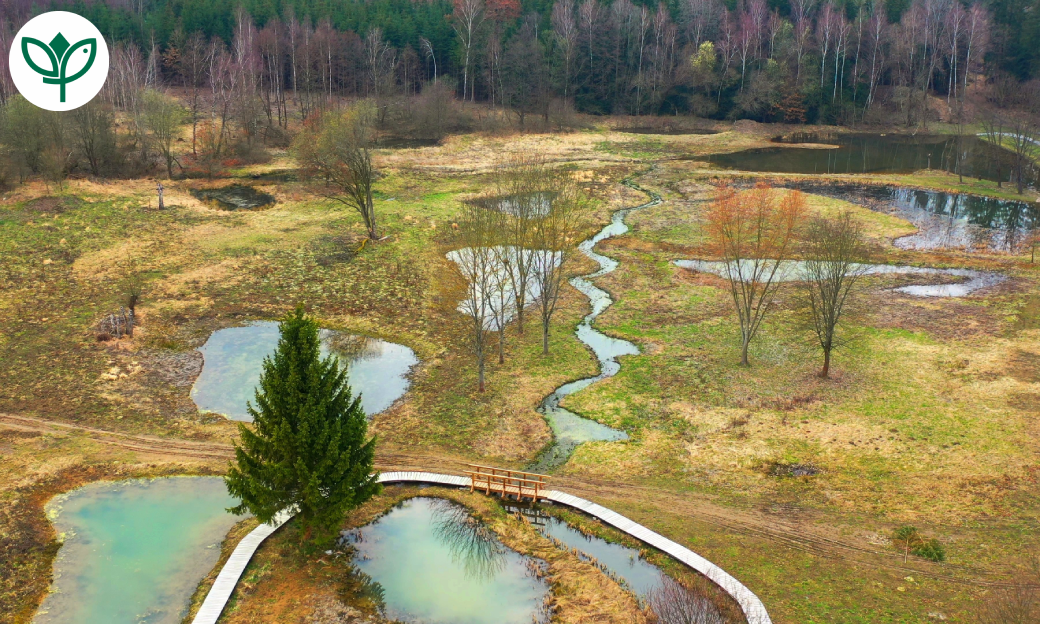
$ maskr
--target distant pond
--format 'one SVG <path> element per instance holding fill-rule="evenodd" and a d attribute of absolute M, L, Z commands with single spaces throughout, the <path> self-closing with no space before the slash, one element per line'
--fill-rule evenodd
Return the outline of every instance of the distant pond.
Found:
<path fill-rule="evenodd" d="M 1011 178 L 1012 154 L 975 136 L 959 137 L 944 135 L 854 134 L 839 134 L 824 136 L 805 134 L 783 141 L 785 146 L 749 149 L 732 153 L 710 155 L 707 160 L 718 167 L 748 171 L 801 174 L 836 174 L 909 173 L 927 168 L 956 172 L 960 170 L 965 176 L 1008 182 Z M 835 146 L 831 148 L 807 148 L 795 147 L 800 143 L 815 143 Z M 1030 173 L 1031 184 L 1036 184 L 1036 171 Z"/>
<path fill-rule="evenodd" d="M 471 516 L 464 507 L 446 499 L 420 497 L 407 500 L 370 524 L 344 533 L 341 540 L 355 549 L 354 564 L 370 583 L 369 594 L 379 596 L 386 616 L 394 621 L 428 624 L 535 624 L 545 621 L 541 608 L 549 589 L 548 583 L 533 574 L 533 568 L 545 564 L 519 554 L 502 544 L 492 530 Z"/>
<path fill-rule="evenodd" d="M 258 190 L 250 186 L 234 184 L 224 187 L 205 189 L 192 189 L 191 194 L 202 201 L 224 210 L 252 210 L 275 204 L 275 197 L 267 193 Z"/>
<path fill-rule="evenodd" d="M 37 624 L 180 624 L 187 611 L 190 599 L 198 584 L 219 560 L 221 542 L 234 523 L 241 519 L 224 511 L 237 503 L 227 492 L 221 477 L 175 477 L 159 479 L 93 483 L 54 498 L 45 508 L 63 542 L 54 563 L 54 582 L 33 621 Z"/>
<path fill-rule="evenodd" d="M 279 339 L 278 322 L 260 321 L 241 327 L 226 328 L 214 332 L 199 350 L 204 356 L 203 368 L 191 391 L 191 396 L 200 410 L 222 414 L 233 420 L 251 420 L 247 410 L 247 401 L 252 401 L 262 370 L 263 359 L 274 352 Z M 355 393 L 360 393 L 362 407 L 369 416 L 387 409 L 409 388 L 408 371 L 419 362 L 413 351 L 405 346 L 373 338 L 322 329 L 322 355 L 334 354 L 348 367 L 348 381 Z"/>
<path fill-rule="evenodd" d="M 997 251 L 1015 251 L 1025 240 L 1027 233 L 1040 225 L 1040 203 L 996 198 L 966 194 L 886 186 L 803 182 L 794 182 L 783 186 L 857 203 L 874 210 L 896 215 L 909 221 L 919 229 L 918 233 L 896 239 L 895 246 L 905 249 L 963 248 L 968 249 L 985 248 Z"/>
<path fill-rule="evenodd" d="M 926 277 L 922 277 L 923 284 L 899 287 L 891 290 L 895 292 L 922 297 L 963 297 L 983 288 L 998 285 L 1007 279 L 1004 275 L 995 272 L 966 269 L 921 267 L 877 264 L 857 265 L 863 275 L 879 275 L 904 274 L 926 276 L 948 276 L 962 279 L 954 283 L 945 283 L 947 280 L 930 280 Z M 727 276 L 733 263 L 695 259 L 693 260 L 675 260 L 676 265 L 689 270 L 713 274 L 722 277 Z M 790 260 L 781 262 L 777 271 L 776 282 L 792 282 L 804 280 L 806 275 L 806 262 Z M 740 264 L 742 274 L 751 275 L 751 265 Z M 772 265 L 775 261 L 769 261 Z"/>

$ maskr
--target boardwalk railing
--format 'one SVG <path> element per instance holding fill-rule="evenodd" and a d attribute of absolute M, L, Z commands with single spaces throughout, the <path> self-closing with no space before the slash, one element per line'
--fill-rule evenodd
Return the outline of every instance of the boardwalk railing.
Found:
<path fill-rule="evenodd" d="M 550 478 L 546 475 L 491 467 L 473 464 L 466 464 L 471 469 L 464 472 L 471 477 L 470 491 L 480 490 L 487 494 L 497 493 L 504 496 L 509 495 L 515 496 L 519 499 L 529 498 L 536 502 L 541 498 Z"/>

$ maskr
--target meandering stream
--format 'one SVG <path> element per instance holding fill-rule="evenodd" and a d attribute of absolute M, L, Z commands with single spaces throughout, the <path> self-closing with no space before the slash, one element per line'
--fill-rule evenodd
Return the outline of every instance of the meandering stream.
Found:
<path fill-rule="evenodd" d="M 626 217 L 634 211 L 660 204 L 662 200 L 659 195 L 641 188 L 630 182 L 624 182 L 628 186 L 646 193 L 651 197 L 650 201 L 640 205 L 615 211 L 609 224 L 592 237 L 579 244 L 578 250 L 599 265 L 599 269 L 589 274 L 570 279 L 570 284 L 589 298 L 592 309 L 577 327 L 576 334 L 579 340 L 593 350 L 599 362 L 600 374 L 567 383 L 559 387 L 542 401 L 538 409 L 546 418 L 554 432 L 554 442 L 530 468 L 536 471 L 544 471 L 563 464 L 579 444 L 590 441 L 613 441 L 627 439 L 626 433 L 580 416 L 560 406 L 560 402 L 566 397 L 587 387 L 596 382 L 616 375 L 621 368 L 617 358 L 623 355 L 639 355 L 639 349 L 634 343 L 604 335 L 593 327 L 593 322 L 614 303 L 608 292 L 595 286 L 591 281 L 612 272 L 619 266 L 618 261 L 595 252 L 594 247 L 602 241 L 628 232 L 629 228 L 625 222 Z"/>

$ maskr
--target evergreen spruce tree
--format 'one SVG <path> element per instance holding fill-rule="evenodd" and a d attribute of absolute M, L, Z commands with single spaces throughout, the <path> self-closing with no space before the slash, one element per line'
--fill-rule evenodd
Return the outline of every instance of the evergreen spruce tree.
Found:
<path fill-rule="evenodd" d="M 347 372 L 334 357 L 320 358 L 319 327 L 299 306 L 280 323 L 280 339 L 275 353 L 264 361 L 260 384 L 255 393 L 255 407 L 250 403 L 248 410 L 254 420 L 252 428 L 240 423 L 241 446 L 236 445 L 235 457 L 225 478 L 228 492 L 242 501 L 229 511 L 236 513 L 252 512 L 261 522 L 268 522 L 282 509 L 294 509 L 305 530 L 305 541 L 316 531 L 319 541 L 333 534 L 347 511 L 355 508 L 377 493 L 380 487 L 373 469 L 375 439 L 367 437 L 367 420 L 358 396 L 353 395 L 347 381 Z"/>

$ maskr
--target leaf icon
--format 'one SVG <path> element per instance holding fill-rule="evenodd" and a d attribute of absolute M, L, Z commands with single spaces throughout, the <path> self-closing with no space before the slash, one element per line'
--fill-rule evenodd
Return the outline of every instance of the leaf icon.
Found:
<path fill-rule="evenodd" d="M 34 38 L 26 36 L 22 38 L 21 48 L 23 56 L 27 63 L 35 72 L 47 77 L 58 77 L 59 69 L 59 60 L 49 46 Z M 35 45 L 44 51 L 51 63 L 51 69 L 45 69 L 36 64 L 29 53 L 29 44 Z"/>

